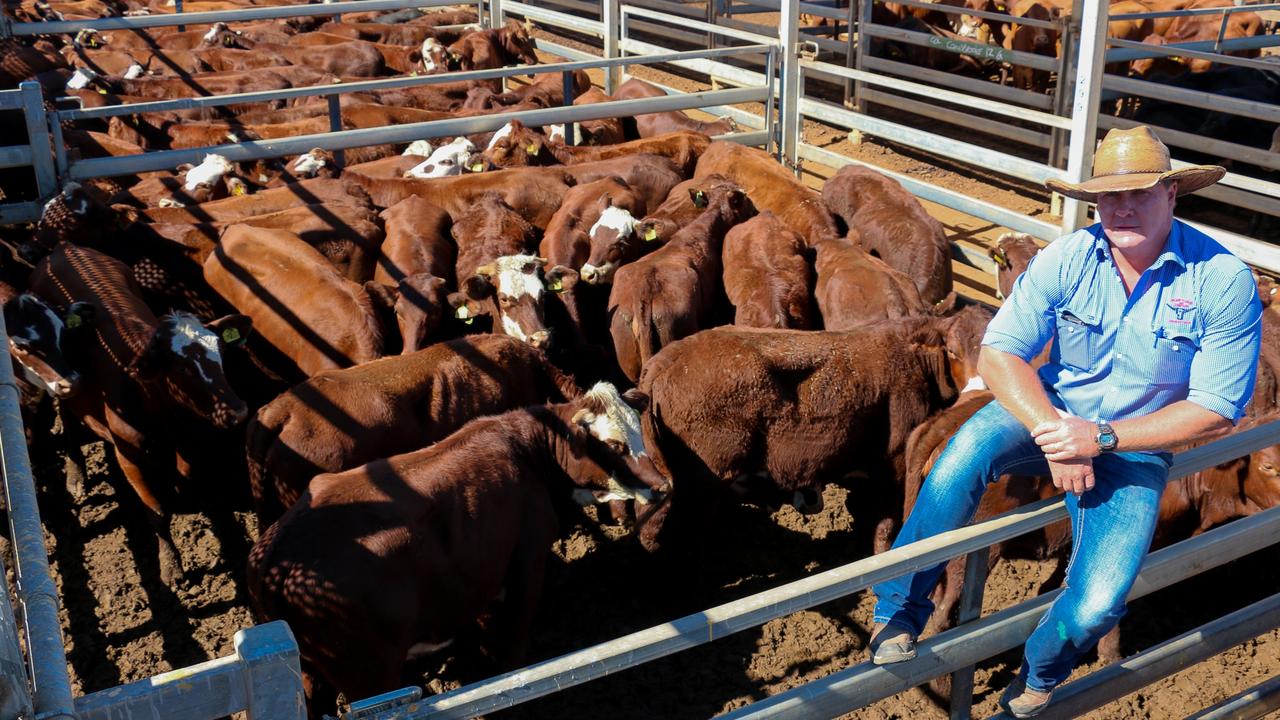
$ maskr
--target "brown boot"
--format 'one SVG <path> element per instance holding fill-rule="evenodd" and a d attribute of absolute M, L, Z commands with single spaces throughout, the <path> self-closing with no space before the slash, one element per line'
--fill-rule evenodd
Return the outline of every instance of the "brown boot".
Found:
<path fill-rule="evenodd" d="M 1025 681 L 1019 676 L 1009 687 L 1002 696 L 999 705 L 1015 718 L 1029 718 L 1038 715 L 1050 702 L 1052 695 L 1052 691 L 1039 691 L 1026 687 Z"/>

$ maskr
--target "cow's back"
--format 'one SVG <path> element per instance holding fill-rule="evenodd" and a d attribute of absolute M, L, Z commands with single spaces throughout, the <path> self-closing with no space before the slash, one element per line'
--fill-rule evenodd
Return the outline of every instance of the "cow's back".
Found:
<path fill-rule="evenodd" d="M 764 151 L 725 141 L 718 141 L 710 144 L 697 163 L 694 176 L 701 177 L 713 174 L 723 175 L 744 189 L 759 211 L 770 210 L 811 245 L 827 238 L 839 237 L 839 230 L 833 218 L 822 202 L 821 195 L 800 182 Z"/>
<path fill-rule="evenodd" d="M 247 451 L 254 494 L 267 523 L 298 499 L 310 479 L 321 472 L 339 472 L 382 457 L 422 448 L 452 433 L 472 419 L 550 400 L 570 399 L 577 391 L 570 379 L 560 373 L 534 347 L 505 335 L 478 335 L 436 344 L 411 354 L 388 357 L 348 369 L 325 372 L 302 383 L 262 408 L 249 424 Z"/>
<path fill-rule="evenodd" d="M 255 333 L 295 363 L 301 372 L 309 376 L 324 370 L 363 363 L 381 356 L 383 347 L 382 330 L 364 288 L 344 278 L 324 256 L 289 231 L 238 225 L 229 226 L 204 266 L 204 277 L 213 289 L 243 313 L 253 318 Z"/>

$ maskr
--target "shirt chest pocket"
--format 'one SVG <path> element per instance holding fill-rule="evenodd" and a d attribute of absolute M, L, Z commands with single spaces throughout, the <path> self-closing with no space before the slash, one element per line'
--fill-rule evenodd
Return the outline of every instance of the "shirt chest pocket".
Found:
<path fill-rule="evenodd" d="M 1061 363 L 1077 369 L 1090 370 L 1095 363 L 1099 345 L 1097 316 L 1087 311 L 1082 310 L 1060 309 L 1057 314 L 1057 335 L 1056 342 Z"/>
<path fill-rule="evenodd" d="M 1189 385 L 1191 364 L 1201 345 L 1200 333 L 1187 327 L 1170 331 L 1158 326 L 1154 331 L 1155 339 L 1155 355 L 1152 382 L 1157 385 Z"/>

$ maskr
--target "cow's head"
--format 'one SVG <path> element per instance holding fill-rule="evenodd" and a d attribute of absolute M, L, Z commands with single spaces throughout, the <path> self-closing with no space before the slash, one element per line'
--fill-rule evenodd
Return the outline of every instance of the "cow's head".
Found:
<path fill-rule="evenodd" d="M 612 283 L 613 272 L 624 262 L 628 246 L 636 241 L 636 230 L 639 223 L 626 209 L 610 205 L 601 213 L 599 220 L 589 230 L 590 253 L 588 260 L 581 268 L 580 274 L 582 281 L 595 285 Z"/>
<path fill-rule="evenodd" d="M 446 281 L 429 273 L 419 273 L 405 277 L 398 283 L 394 307 L 394 312 L 403 343 L 403 353 L 407 354 L 426 347 L 440 328 L 448 306 Z"/>
<path fill-rule="evenodd" d="M 20 249 L 22 259 L 33 264 L 48 253 L 57 243 L 66 241 L 89 246 L 99 246 L 105 233 L 112 232 L 121 219 L 119 214 L 106 206 L 102 194 L 94 188 L 69 181 L 61 191 L 46 203 L 31 240 L 23 244 Z"/>
<path fill-rule="evenodd" d="M 531 37 L 532 23 L 523 23 L 513 20 L 508 20 L 499 32 L 499 38 L 502 48 L 508 59 L 508 63 L 518 60 L 520 64 L 529 65 L 535 65 L 539 63 L 535 51 L 535 45 Z"/>
<path fill-rule="evenodd" d="M 499 137 L 500 130 L 491 141 L 483 156 L 485 162 L 495 167 L 504 168 L 556 164 L 557 160 L 548 147 L 546 137 L 532 128 L 528 128 L 518 121 L 511 121 L 503 129 L 511 128 Z"/>
<path fill-rule="evenodd" d="M 425 161 L 405 172 L 404 177 L 426 179 L 452 176 L 461 174 L 475 152 L 475 147 L 466 137 L 460 137 L 449 143 L 438 147 Z"/>
<path fill-rule="evenodd" d="M 200 43 L 193 49 L 200 50 L 222 47 L 226 48 L 249 49 L 242 34 L 232 30 L 223 21 L 214 24 L 206 34 L 202 37 Z"/>
<path fill-rule="evenodd" d="M 23 293 L 5 302 L 3 308 L 5 322 L 9 337 L 9 350 L 14 362 L 21 367 L 27 379 L 41 389 L 58 398 L 70 397 L 78 389 L 79 377 L 66 358 L 66 338 L 68 334 L 78 332 L 93 320 L 94 306 L 83 302 L 74 303 L 64 312 L 60 312 L 38 297 L 29 293 Z"/>
<path fill-rule="evenodd" d="M 570 421 L 577 436 L 572 456 L 566 464 L 566 472 L 581 489 L 573 494 L 578 503 L 624 501 L 633 501 L 638 507 L 651 504 L 670 491 L 670 481 L 658 471 L 646 449 L 641 428 L 640 414 L 647 408 L 649 398 L 638 390 L 631 390 L 621 395 L 611 383 L 599 382 L 570 405 L 574 409 Z"/>
<path fill-rule="evenodd" d="M 940 326 L 944 336 L 945 348 L 951 378 L 955 385 L 961 392 L 987 389 L 978 372 L 978 362 L 981 349 L 981 340 L 993 315 L 984 305 L 972 304 L 941 320 Z"/>
<path fill-rule="evenodd" d="M 545 287 L 541 269 L 547 260 L 531 255 L 502 256 L 491 263 L 478 267 L 476 273 L 462 282 L 464 298 L 477 302 L 483 307 L 488 303 L 488 312 L 495 320 L 495 326 L 500 326 L 503 333 L 527 342 L 537 347 L 548 346 L 552 334 L 544 321 Z M 463 308 L 470 310 L 470 306 L 460 303 L 457 294 L 450 296 L 450 304 L 455 307 L 455 315 Z"/>
<path fill-rule="evenodd" d="M 402 155 L 406 156 L 413 155 L 428 158 L 432 155 L 434 148 L 428 140 L 422 139 L 411 142 Z"/>
<path fill-rule="evenodd" d="M 997 266 L 997 281 L 996 296 L 1002 299 L 1008 297 L 1017 278 L 1027 268 L 1032 258 L 1039 252 L 1039 246 L 1031 236 L 1024 233 L 1010 233 L 1002 234 L 998 239 L 995 247 L 987 252 Z"/>
<path fill-rule="evenodd" d="M 204 325 L 192 314 L 177 312 L 162 318 L 151 340 L 129 372 L 143 382 L 162 382 L 175 401 L 219 429 L 230 428 L 242 422 L 248 415 L 247 406 L 230 387 L 224 375 L 222 352 L 225 347 L 243 345 L 251 329 L 251 320 L 245 315 L 229 315 Z"/>
<path fill-rule="evenodd" d="M 420 51 L 424 72 L 428 74 L 433 74 L 459 70 L 460 58 L 457 52 L 451 48 L 443 45 L 434 37 L 429 37 L 424 40 Z"/>
<path fill-rule="evenodd" d="M 98 31 L 93 29 L 83 29 L 77 33 L 73 39 L 73 46 L 92 49 L 101 48 L 107 44 L 107 38 Z"/>
<path fill-rule="evenodd" d="M 207 154 L 200 165 L 195 166 L 186 171 L 184 189 L 188 192 L 193 192 L 200 188 L 210 190 L 223 180 L 224 176 L 235 172 L 235 166 L 224 156 L 217 154 Z"/>
<path fill-rule="evenodd" d="M 331 153 L 319 148 L 315 148 L 297 158 L 291 167 L 293 174 L 298 177 L 309 178 L 317 177 L 324 168 L 333 168 L 333 157 Z"/>

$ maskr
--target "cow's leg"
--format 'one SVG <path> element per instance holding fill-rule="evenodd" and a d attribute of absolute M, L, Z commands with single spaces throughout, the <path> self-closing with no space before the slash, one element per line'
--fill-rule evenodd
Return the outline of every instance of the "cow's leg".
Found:
<path fill-rule="evenodd" d="M 181 564 L 170 534 L 169 517 L 160 500 L 146 480 L 144 468 L 148 465 L 147 456 L 141 445 L 141 435 L 116 414 L 108 412 L 107 423 L 111 433 L 111 440 L 120 469 L 146 509 L 147 518 L 156 535 L 161 579 L 167 585 L 174 585 L 182 576 Z"/>
<path fill-rule="evenodd" d="M 554 526 L 530 528 L 524 532 L 510 559 L 505 577 L 505 596 L 502 601 L 502 608 L 494 624 L 495 638 L 500 638 L 496 658 L 502 670 L 519 667 L 523 663 L 538 602 L 542 591 L 548 548 L 555 538 Z"/>

